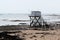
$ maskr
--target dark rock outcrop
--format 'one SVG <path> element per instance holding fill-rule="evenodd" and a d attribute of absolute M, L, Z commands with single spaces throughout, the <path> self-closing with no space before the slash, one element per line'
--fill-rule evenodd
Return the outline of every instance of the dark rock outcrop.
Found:
<path fill-rule="evenodd" d="M 12 36 L 7 34 L 7 32 L 4 32 L 0 33 L 0 40 L 22 40 L 24 39 L 17 37 L 19 36 Z"/>

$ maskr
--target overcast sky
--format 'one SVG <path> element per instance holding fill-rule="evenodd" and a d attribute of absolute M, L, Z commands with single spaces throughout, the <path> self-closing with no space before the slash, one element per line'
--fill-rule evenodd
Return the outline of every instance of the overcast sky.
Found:
<path fill-rule="evenodd" d="M 46 13 L 56 13 L 54 14 L 58 13 L 59 15 L 60 11 L 60 0 L 0 0 L 0 13 L 30 13 L 32 11 L 40 11 L 45 14 Z"/>

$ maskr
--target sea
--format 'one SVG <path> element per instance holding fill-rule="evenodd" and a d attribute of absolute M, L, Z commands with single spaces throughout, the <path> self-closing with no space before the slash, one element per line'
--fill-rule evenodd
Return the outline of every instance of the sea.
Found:
<path fill-rule="evenodd" d="M 27 23 L 29 26 L 30 22 L 30 21 L 23 22 L 19 21 L 21 22 L 12 22 L 9 20 L 30 20 L 29 15 L 31 14 L 0 14 L 0 26 L 11 25 L 18 25 L 20 23 Z M 49 22 L 51 22 L 60 21 L 60 15 L 41 15 L 44 21 Z"/>

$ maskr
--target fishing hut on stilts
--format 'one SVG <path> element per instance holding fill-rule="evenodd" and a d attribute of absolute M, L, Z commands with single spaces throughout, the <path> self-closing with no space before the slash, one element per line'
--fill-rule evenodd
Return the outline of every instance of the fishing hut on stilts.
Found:
<path fill-rule="evenodd" d="M 47 24 L 44 20 L 41 15 L 41 12 L 39 11 L 32 11 L 30 17 L 29 15 L 30 19 L 30 27 L 41 29 L 45 30 L 45 29 L 49 28 Z"/>

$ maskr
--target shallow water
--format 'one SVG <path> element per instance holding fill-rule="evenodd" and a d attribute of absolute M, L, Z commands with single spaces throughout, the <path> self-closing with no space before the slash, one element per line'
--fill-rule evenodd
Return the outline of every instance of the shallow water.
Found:
<path fill-rule="evenodd" d="M 26 21 L 28 22 L 12 22 L 8 20 L 30 20 L 29 15 L 30 14 L 0 14 L 0 26 L 3 25 L 18 25 L 20 23 L 25 23 L 29 24 L 31 22 Z M 42 17 L 46 22 L 59 21 L 60 21 L 60 16 L 54 16 L 42 15 Z"/>

